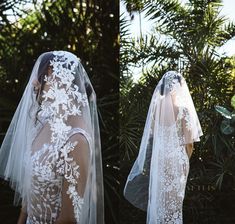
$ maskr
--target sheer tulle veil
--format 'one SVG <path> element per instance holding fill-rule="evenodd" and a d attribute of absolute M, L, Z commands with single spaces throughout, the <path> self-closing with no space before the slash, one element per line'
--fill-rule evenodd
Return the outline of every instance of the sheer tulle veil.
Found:
<path fill-rule="evenodd" d="M 79 223 L 86 224 L 104 224 L 103 191 L 103 182 L 101 152 L 100 136 L 96 100 L 96 95 L 87 74 L 78 58 L 74 54 L 64 51 L 53 51 L 44 53 L 38 58 L 34 66 L 28 83 L 6 134 L 0 150 L 0 176 L 6 180 L 10 181 L 10 185 L 15 191 L 15 197 L 14 202 L 16 205 L 20 203 L 27 204 L 29 200 L 29 193 L 31 190 L 32 163 L 31 165 L 32 147 L 33 142 L 42 129 L 49 123 L 50 127 L 43 137 L 40 143 L 43 147 L 44 143 L 56 145 L 58 150 L 57 154 L 53 154 L 52 161 L 57 158 L 62 158 L 60 168 L 57 163 L 58 172 L 66 176 L 65 171 L 65 166 L 74 168 L 74 174 L 77 168 L 74 162 L 68 163 L 73 159 L 69 158 L 69 153 L 65 155 L 63 150 L 59 150 L 67 144 L 69 132 L 73 129 L 79 130 L 79 133 L 83 133 L 89 143 L 89 167 L 83 195 L 83 206 L 80 212 Z M 34 80 L 39 80 L 41 85 L 52 84 L 48 91 L 43 93 L 43 97 L 48 101 L 39 105 L 40 97 L 35 91 Z M 40 72 L 45 70 L 45 66 L 52 68 L 52 77 L 46 77 Z M 77 180 L 67 178 L 71 188 L 67 190 L 76 189 Z M 70 196 L 75 199 L 76 194 L 75 190 Z M 73 178 L 71 173 L 70 178 Z"/>
<path fill-rule="evenodd" d="M 174 71 L 170 71 L 165 73 L 157 85 L 153 94 L 149 108 L 141 143 L 138 156 L 128 176 L 124 191 L 124 195 L 128 201 L 137 207 L 148 212 L 147 219 L 147 223 L 181 223 L 182 219 L 182 215 L 179 207 L 182 206 L 189 165 L 188 159 L 185 148 L 186 144 L 192 143 L 200 140 L 199 138 L 202 134 L 201 128 L 195 108 L 186 82 L 182 75 Z"/>

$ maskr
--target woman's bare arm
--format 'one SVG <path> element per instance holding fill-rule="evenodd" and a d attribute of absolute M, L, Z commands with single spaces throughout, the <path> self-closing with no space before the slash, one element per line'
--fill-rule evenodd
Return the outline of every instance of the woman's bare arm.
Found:
<path fill-rule="evenodd" d="M 89 157 L 89 147 L 88 143 L 86 139 L 83 135 L 79 134 L 75 134 L 71 139 L 72 143 L 74 141 L 78 141 L 78 144 L 72 152 L 70 152 L 70 155 L 73 159 L 79 166 L 79 168 L 80 174 L 78 179 L 77 180 L 77 189 L 76 189 L 80 196 L 83 197 L 86 185 L 87 175 L 88 175 Z M 70 197 L 67 192 L 69 185 L 68 181 L 64 178 L 62 189 L 62 202 L 61 211 L 57 220 L 56 219 L 56 224 L 75 224 L 76 222 L 74 215 L 74 206 Z"/>
<path fill-rule="evenodd" d="M 191 144 L 186 144 L 186 151 L 189 158 L 190 159 L 192 155 L 194 149 L 193 144 L 194 143 L 189 143 Z"/>
<path fill-rule="evenodd" d="M 25 224 L 27 219 L 27 213 L 22 209 L 21 208 L 19 219 L 18 217 L 18 221 L 17 224 Z"/>

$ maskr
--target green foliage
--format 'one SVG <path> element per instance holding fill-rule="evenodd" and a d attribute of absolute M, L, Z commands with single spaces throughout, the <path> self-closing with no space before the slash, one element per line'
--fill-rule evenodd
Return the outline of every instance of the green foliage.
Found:
<path fill-rule="evenodd" d="M 225 108 L 221 106 L 215 106 L 215 109 L 224 117 L 228 119 L 232 119 L 232 113 Z"/>
<path fill-rule="evenodd" d="M 221 132 L 225 134 L 225 135 L 229 135 L 234 133 L 235 129 L 235 111 L 231 112 L 227 109 L 225 107 L 219 106 L 215 106 L 216 111 L 220 113 L 224 118 L 221 123 Z M 231 100 L 231 104 L 234 108 L 234 98 L 235 96 L 233 96 Z"/>
<path fill-rule="evenodd" d="M 231 99 L 231 105 L 233 108 L 234 110 L 235 108 L 235 94 Z"/>

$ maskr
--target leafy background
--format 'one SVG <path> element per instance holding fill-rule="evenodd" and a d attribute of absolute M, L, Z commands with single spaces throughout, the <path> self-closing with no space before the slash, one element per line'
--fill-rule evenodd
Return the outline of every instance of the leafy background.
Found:
<path fill-rule="evenodd" d="M 204 133 L 200 143 L 196 143 L 194 152 L 190 162 L 190 168 L 184 204 L 184 223 L 189 224 L 220 224 L 235 223 L 235 142 L 234 132 L 226 133 L 222 124 L 224 119 L 215 109 L 216 105 L 225 106 L 231 115 L 229 122 L 232 118 L 231 112 L 235 109 L 231 105 L 231 99 L 234 94 L 235 79 L 234 58 L 219 54 L 218 51 L 224 44 L 235 36 L 235 24 L 230 22 L 219 14 L 222 6 L 222 0 L 189 0 L 186 5 L 177 0 L 156 0 L 152 1 L 130 0 L 122 0 L 129 14 L 129 18 L 121 14 L 120 25 L 120 41 L 121 45 L 120 54 L 120 144 L 121 194 L 128 174 L 137 156 L 148 108 L 153 91 L 164 72 L 171 69 L 180 70 L 187 81 Z M 122 197 L 120 215 L 122 224 L 138 224 L 145 223 L 146 213 L 135 208 Z M 129 24 L 131 19 L 144 11 L 150 22 L 155 24 L 150 35 L 142 35 L 137 38 L 131 37 Z M 137 82 L 134 78 L 135 68 L 142 69 L 141 77 Z"/>
<path fill-rule="evenodd" d="M 110 1 L 84 0 L 60 0 L 56 1 L 50 0 L 41 1 L 37 0 L 1 0 L 0 5 L 0 86 L 1 91 L 0 100 L 0 136 L 2 141 L 10 121 L 27 83 L 33 66 L 38 56 L 45 51 L 58 50 L 67 50 L 76 54 L 81 60 L 90 77 L 97 95 L 101 134 L 104 177 L 105 195 L 105 215 L 106 223 L 118 223 L 118 209 L 119 169 L 118 132 L 118 105 L 119 77 L 118 56 L 119 50 L 118 35 L 119 29 L 118 18 L 119 4 L 117 0 Z M 0 185 L 0 222 L 5 224 L 15 223 L 20 209 L 12 206 L 13 198 L 13 193 L 9 188 L 7 183 L 1 180 Z"/>

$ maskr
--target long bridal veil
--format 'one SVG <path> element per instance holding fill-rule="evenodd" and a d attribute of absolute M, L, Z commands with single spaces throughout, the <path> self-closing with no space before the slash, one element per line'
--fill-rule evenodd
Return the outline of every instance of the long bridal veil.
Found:
<path fill-rule="evenodd" d="M 0 176 L 10 181 L 11 186 L 15 191 L 15 204 L 21 202 L 28 215 L 28 223 L 54 223 L 61 211 L 66 211 L 64 217 L 68 216 L 70 206 L 76 223 L 88 224 L 104 224 L 103 209 L 103 184 L 101 154 L 100 137 L 96 104 L 96 96 L 88 77 L 78 58 L 74 54 L 64 51 L 45 52 L 37 59 L 22 98 L 15 113 L 0 150 Z M 65 217 L 64 222 L 68 221 Z"/>
<path fill-rule="evenodd" d="M 166 223 L 182 223 L 182 206 L 187 178 L 189 169 L 189 160 L 186 152 L 185 145 L 191 143 L 198 141 L 202 133 L 201 127 L 194 106 L 192 99 L 185 80 L 180 73 L 169 71 L 163 75 L 154 91 L 150 105 L 146 121 L 138 156 L 128 176 L 124 191 L 124 195 L 128 201 L 138 208 L 147 211 L 147 223 L 155 224 Z"/>

